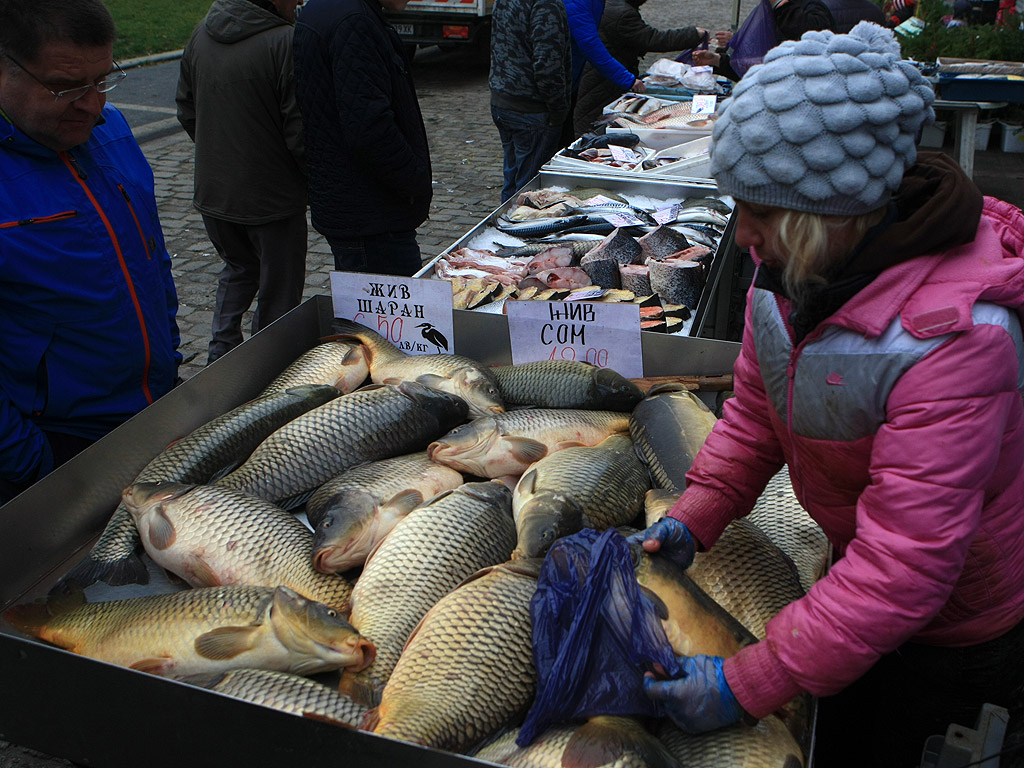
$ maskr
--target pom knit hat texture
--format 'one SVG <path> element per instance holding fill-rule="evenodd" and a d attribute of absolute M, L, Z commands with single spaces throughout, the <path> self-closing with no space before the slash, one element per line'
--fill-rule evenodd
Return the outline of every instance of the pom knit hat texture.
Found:
<path fill-rule="evenodd" d="M 762 64 L 752 67 L 734 88 L 732 96 L 724 102 L 713 132 L 711 171 L 720 192 L 748 202 L 820 214 L 859 215 L 884 206 L 900 184 L 905 170 L 916 161 L 916 139 L 922 126 L 934 120 L 932 88 L 913 64 L 901 60 L 899 46 L 891 30 L 863 21 L 843 36 L 829 31 L 807 31 L 799 41 L 786 41 L 768 52 Z"/>

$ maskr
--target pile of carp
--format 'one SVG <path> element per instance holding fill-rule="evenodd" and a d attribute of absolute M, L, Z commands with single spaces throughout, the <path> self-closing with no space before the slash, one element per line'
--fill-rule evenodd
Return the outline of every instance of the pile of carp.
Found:
<path fill-rule="evenodd" d="M 717 419 L 698 397 L 681 386 L 643 388 L 611 370 L 559 360 L 488 368 L 462 355 L 407 355 L 369 328 L 340 319 L 336 336 L 323 340 L 289 366 L 258 396 L 187 434 L 149 462 L 127 489 L 92 551 L 61 579 L 45 601 L 18 604 L 4 612 L 5 621 L 29 635 L 88 657 L 175 679 L 291 713 L 506 765 L 555 767 L 572 763 L 667 766 L 802 766 L 809 739 L 808 701 L 802 698 L 753 726 L 740 724 L 701 736 L 685 735 L 669 721 L 605 716 L 552 726 L 526 747 L 516 745 L 517 730 L 537 691 L 530 608 L 543 559 L 555 541 L 587 527 L 631 533 L 663 515 L 683 489 L 685 472 Z M 793 501 L 785 515 L 764 508 L 730 525 L 718 543 L 684 572 L 665 559 L 632 546 L 638 583 L 660 611 L 665 634 L 675 653 L 729 655 L 764 637 L 764 623 L 820 577 L 828 548 L 821 533 Z M 166 593 L 87 603 L 83 591 L 98 580 L 117 586 L 148 582 L 152 566 L 183 582 Z M 787 480 L 770 495 L 790 493 Z"/>
<path fill-rule="evenodd" d="M 509 300 L 566 300 L 626 301 L 640 304 L 645 330 L 675 332 L 698 306 L 711 264 L 731 215 L 731 206 L 717 197 L 697 196 L 676 203 L 660 224 L 655 212 L 595 190 L 560 191 L 553 188 L 523 191 L 495 221 L 497 234 L 516 238 L 520 245 L 483 247 L 459 246 L 440 256 L 433 264 L 433 276 L 452 282 L 454 308 L 498 310 Z"/>

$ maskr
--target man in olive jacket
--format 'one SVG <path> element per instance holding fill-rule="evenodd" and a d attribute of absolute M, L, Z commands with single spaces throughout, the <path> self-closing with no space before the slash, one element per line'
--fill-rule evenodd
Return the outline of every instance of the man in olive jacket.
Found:
<path fill-rule="evenodd" d="M 204 20 L 196 27 L 181 60 L 176 102 L 179 121 L 195 143 L 194 205 L 202 214 L 207 233 L 225 264 L 219 276 L 208 362 L 212 362 L 242 342 L 241 318 L 258 296 L 251 328 L 254 334 L 300 303 L 304 286 L 307 242 L 306 193 L 301 117 L 295 101 L 292 71 L 292 38 L 297 0 L 215 0 Z"/>
<path fill-rule="evenodd" d="M 302 114 L 309 173 L 309 195 L 312 225 L 328 239 L 337 270 L 411 276 L 422 267 L 415 229 L 426 220 L 432 195 L 432 175 L 426 134 L 404 48 L 396 31 L 386 20 L 379 0 L 311 0 L 303 9 L 295 31 L 295 62 L 296 94 Z M 383 0 L 388 10 L 402 10 L 407 0 Z"/>

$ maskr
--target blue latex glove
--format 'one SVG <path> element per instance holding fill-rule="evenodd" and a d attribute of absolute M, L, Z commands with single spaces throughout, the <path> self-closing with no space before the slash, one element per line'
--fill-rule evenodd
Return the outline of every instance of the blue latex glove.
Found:
<path fill-rule="evenodd" d="M 653 524 L 644 531 L 631 535 L 628 539 L 628 543 L 642 543 L 644 550 L 650 553 L 659 552 L 668 557 L 682 569 L 686 569 L 692 564 L 695 554 L 695 545 L 693 537 L 684 523 L 672 517 L 664 517 Z"/>
<path fill-rule="evenodd" d="M 690 734 L 697 734 L 731 725 L 740 721 L 744 713 L 728 685 L 723 670 L 724 658 L 704 655 L 691 657 L 676 657 L 683 668 L 683 674 L 677 679 L 658 681 L 649 672 L 645 675 L 643 683 L 645 692 L 651 699 L 662 703 L 668 717 L 683 731 Z"/>

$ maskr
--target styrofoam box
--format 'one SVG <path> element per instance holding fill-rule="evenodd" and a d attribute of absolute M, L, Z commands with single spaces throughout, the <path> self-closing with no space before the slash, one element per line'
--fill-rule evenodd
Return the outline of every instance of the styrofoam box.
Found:
<path fill-rule="evenodd" d="M 922 134 L 918 143 L 920 147 L 931 148 L 941 148 L 943 144 L 946 130 L 946 123 L 943 121 L 936 121 L 932 124 L 923 126 Z"/>
<path fill-rule="evenodd" d="M 993 121 L 986 121 L 977 123 L 975 131 L 975 151 L 985 151 L 988 147 L 992 130 Z"/>
<path fill-rule="evenodd" d="M 608 126 L 606 133 L 633 133 L 637 135 L 645 146 L 655 150 L 662 150 L 698 138 L 711 136 L 712 131 L 712 125 L 700 128 L 663 128 L 659 129 L 649 128 Z"/>
<path fill-rule="evenodd" d="M 1024 153 L 1024 126 L 1012 124 L 1000 121 L 1002 144 L 1002 151 L 1010 153 Z"/>

